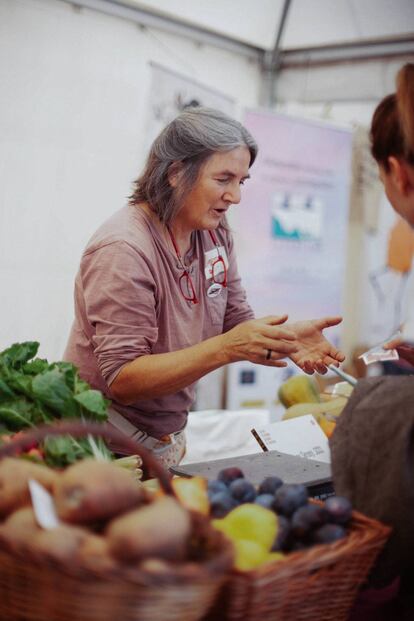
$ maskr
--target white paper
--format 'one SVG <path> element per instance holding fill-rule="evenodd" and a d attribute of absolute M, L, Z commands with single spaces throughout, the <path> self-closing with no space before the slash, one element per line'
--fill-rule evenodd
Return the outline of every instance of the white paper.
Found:
<path fill-rule="evenodd" d="M 276 450 L 288 454 L 302 457 L 327 463 L 331 462 L 328 439 L 314 417 L 310 414 L 270 424 L 268 426 L 255 430 L 268 450 Z"/>
<path fill-rule="evenodd" d="M 388 350 L 383 349 L 384 345 L 396 339 L 401 337 L 401 333 L 402 332 L 398 331 L 389 337 L 384 341 L 376 345 L 365 352 L 358 357 L 363 360 L 366 365 L 376 362 L 395 360 L 399 360 L 399 355 L 396 349 Z"/>
<path fill-rule="evenodd" d="M 57 515 L 53 499 L 47 490 L 40 484 L 37 481 L 30 479 L 28 483 L 32 501 L 33 508 L 37 522 L 43 529 L 53 529 L 60 525 Z"/>

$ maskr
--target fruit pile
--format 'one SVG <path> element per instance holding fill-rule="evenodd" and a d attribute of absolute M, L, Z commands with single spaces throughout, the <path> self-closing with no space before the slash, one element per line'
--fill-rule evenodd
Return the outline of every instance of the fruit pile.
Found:
<path fill-rule="evenodd" d="M 242 570 L 249 570 L 265 562 L 282 558 L 284 554 L 304 549 L 314 545 L 332 543 L 345 537 L 352 514 L 351 504 L 346 498 L 335 496 L 329 497 L 324 504 L 309 502 L 307 489 L 304 485 L 284 484 L 282 480 L 275 476 L 265 478 L 257 488 L 245 478 L 243 473 L 239 468 L 233 467 L 220 471 L 217 478 L 208 483 L 208 492 L 210 503 L 210 510 L 214 526 L 232 540 L 236 554 L 235 566 Z"/>
<path fill-rule="evenodd" d="M 281 420 L 286 420 L 309 414 L 313 415 L 316 420 L 328 438 L 331 437 L 336 425 L 336 421 L 346 404 L 353 387 L 348 384 L 335 396 L 331 395 L 328 397 L 320 392 L 313 378 L 303 375 L 294 375 L 281 385 L 278 392 L 278 397 L 280 402 L 286 409 Z"/>

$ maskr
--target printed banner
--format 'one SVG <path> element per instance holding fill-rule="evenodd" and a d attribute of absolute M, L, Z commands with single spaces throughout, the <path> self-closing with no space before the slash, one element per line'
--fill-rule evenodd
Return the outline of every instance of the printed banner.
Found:
<path fill-rule="evenodd" d="M 244 122 L 259 144 L 259 155 L 251 171 L 251 178 L 245 186 L 235 225 L 239 267 L 249 300 L 257 316 L 288 313 L 291 319 L 302 319 L 341 314 L 345 271 L 352 135 L 352 131 L 325 124 L 265 112 L 247 111 Z"/>

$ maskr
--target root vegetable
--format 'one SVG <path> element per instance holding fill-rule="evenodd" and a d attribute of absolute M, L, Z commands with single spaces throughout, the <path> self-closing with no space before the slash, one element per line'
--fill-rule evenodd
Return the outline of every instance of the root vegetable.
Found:
<path fill-rule="evenodd" d="M 0 541 L 12 551 L 25 552 L 30 544 L 31 541 L 41 530 L 37 523 L 33 509 L 30 507 L 25 507 L 19 509 L 10 515 L 6 521 L 0 527 Z"/>
<path fill-rule="evenodd" d="M 29 479 L 34 479 L 50 491 L 59 477 L 57 473 L 45 466 L 36 464 L 22 459 L 10 458 L 6 458 L 0 461 L 0 516 L 3 517 L 8 515 L 17 509 L 30 503 L 30 494 L 28 484 Z"/>
<path fill-rule="evenodd" d="M 182 561 L 186 557 L 191 531 L 191 520 L 189 512 L 173 498 L 166 496 L 158 499 L 143 508 L 131 512 L 112 521 L 107 530 L 107 535 L 109 543 L 109 548 L 114 557 L 127 562 L 134 562 L 151 557 L 174 561 Z"/>
<path fill-rule="evenodd" d="M 36 558 L 42 561 L 51 561 L 70 566 L 75 564 L 78 552 L 83 542 L 89 535 L 88 531 L 69 525 L 61 525 L 55 528 L 46 530 L 39 530 L 31 540 L 28 548 L 30 553 Z"/>
<path fill-rule="evenodd" d="M 116 570 L 119 566 L 116 560 L 111 555 L 109 551 L 108 541 L 102 536 L 90 534 L 83 542 L 78 552 L 78 561 L 81 566 L 99 573 L 107 573 Z"/>
<path fill-rule="evenodd" d="M 144 487 L 132 477 L 131 473 L 106 462 L 100 462 L 93 460 L 83 460 L 68 468 L 60 477 L 54 487 L 54 495 L 57 512 L 60 518 L 71 523 L 85 524 L 100 521 L 105 521 L 145 502 L 147 496 Z"/>

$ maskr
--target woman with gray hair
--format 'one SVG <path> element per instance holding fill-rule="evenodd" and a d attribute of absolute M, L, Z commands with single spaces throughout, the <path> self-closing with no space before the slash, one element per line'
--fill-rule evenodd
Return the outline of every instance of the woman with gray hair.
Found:
<path fill-rule="evenodd" d="M 184 111 L 165 128 L 152 145 L 143 174 L 137 180 L 129 203 L 100 227 L 89 242 L 82 258 L 75 289 L 75 319 L 64 358 L 78 366 L 82 377 L 112 400 L 110 422 L 152 450 L 166 466 L 178 463 L 185 450 L 184 430 L 188 412 L 194 397 L 195 382 L 208 373 L 231 362 L 246 360 L 267 366 L 282 367 L 287 365 L 283 358 L 290 357 L 305 373 L 326 372 L 326 365 L 342 362 L 345 357 L 324 338 L 322 330 L 341 321 L 338 317 L 286 324 L 287 314 L 255 319 L 240 282 L 231 235 L 225 215 L 231 205 L 239 203 L 241 187 L 249 176 L 249 169 L 257 156 L 257 145 L 247 130 L 238 122 L 218 111 L 205 108 L 192 108 Z"/>

